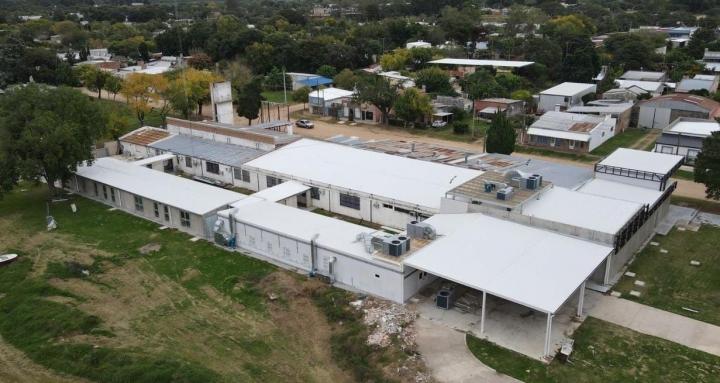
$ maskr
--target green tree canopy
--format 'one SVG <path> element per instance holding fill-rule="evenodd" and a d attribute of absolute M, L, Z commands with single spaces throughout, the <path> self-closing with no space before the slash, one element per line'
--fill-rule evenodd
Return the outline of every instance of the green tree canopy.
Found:
<path fill-rule="evenodd" d="M 432 107 L 429 95 L 420 92 L 417 88 L 409 88 L 402 93 L 398 98 L 395 104 L 395 113 L 397 117 L 403 120 L 407 127 L 407 123 L 412 123 L 419 120 L 423 120 L 425 116 L 427 116 L 432 113 Z"/>
<path fill-rule="evenodd" d="M 346 68 L 341 71 L 336 75 L 334 76 L 333 81 L 336 87 L 343 89 L 350 90 L 354 88 L 358 82 L 358 78 L 352 70 Z"/>
<path fill-rule="evenodd" d="M 248 119 L 248 125 L 250 125 L 253 120 L 258 118 L 261 105 L 264 98 L 261 94 L 262 90 L 262 80 L 259 76 L 251 80 L 240 89 L 236 90 L 238 94 L 236 99 L 237 103 L 237 111 L 239 115 Z"/>
<path fill-rule="evenodd" d="M 507 92 L 497 81 L 494 75 L 489 71 L 485 69 L 477 69 L 474 73 L 465 76 L 463 80 L 463 87 L 465 92 L 467 92 L 470 99 L 477 100 L 492 97 L 503 97 Z"/>
<path fill-rule="evenodd" d="M 702 150 L 699 154 L 695 162 L 694 175 L 695 182 L 703 183 L 706 188 L 706 197 L 717 200 L 720 199 L 720 132 L 714 132 L 712 135 L 704 139 Z"/>
<path fill-rule="evenodd" d="M 0 155 L 1 193 L 16 185 L 19 179 L 32 180 L 45 179 L 52 194 L 56 193 L 54 182 L 67 180 L 73 173 L 80 162 L 93 160 L 92 149 L 96 141 L 103 135 L 105 125 L 104 118 L 97 104 L 80 92 L 67 87 L 49 88 L 38 85 L 29 85 L 11 90 L 0 99 Z"/>
<path fill-rule="evenodd" d="M 102 98 L 101 97 L 101 92 L 105 87 L 105 85 L 111 74 L 98 68 L 98 67 L 91 65 L 85 65 L 80 68 L 80 78 L 86 88 L 92 91 L 96 91 L 98 99 Z"/>
<path fill-rule="evenodd" d="M 487 132 L 486 143 L 486 152 L 491 153 L 511 154 L 514 150 L 515 145 L 516 133 L 512 125 L 507 118 L 504 113 L 496 113 Z"/>
<path fill-rule="evenodd" d="M 398 86 L 391 84 L 385 77 L 379 76 L 372 75 L 365 76 L 357 83 L 357 92 L 355 96 L 356 100 L 360 102 L 367 102 L 373 105 L 379 109 L 381 113 L 383 123 L 387 123 L 388 119 L 388 115 L 393 106 L 394 106 L 398 96 Z"/>
<path fill-rule="evenodd" d="M 424 86 L 427 93 L 435 93 L 443 95 L 454 95 L 455 92 L 450 82 L 450 77 L 446 70 L 433 66 L 418 71 L 416 75 L 416 82 L 417 86 Z"/>

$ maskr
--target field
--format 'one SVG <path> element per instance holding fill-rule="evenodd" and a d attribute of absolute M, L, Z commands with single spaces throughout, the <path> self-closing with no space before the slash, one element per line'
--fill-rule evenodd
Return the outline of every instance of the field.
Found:
<path fill-rule="evenodd" d="M 703 224 L 698 232 L 673 230 L 666 236 L 657 235 L 651 240 L 660 244 L 656 246 L 649 245 L 638 254 L 634 262 L 629 266 L 629 270 L 637 274 L 636 278 L 623 277 L 615 289 L 621 292 L 625 298 L 716 325 L 720 325 L 720 261 L 718 250 L 720 246 L 720 228 Z M 633 297 L 628 294 L 630 290 L 641 291 L 641 297 Z M 638 287 L 633 284 L 636 279 L 646 282 L 644 287 Z M 701 262 L 700 266 L 689 265 L 692 259 Z M 695 313 L 682 309 L 685 307 L 700 311 Z M 660 252 L 667 249 L 667 253 Z"/>
<path fill-rule="evenodd" d="M 610 154 L 618 148 L 628 148 L 632 147 L 650 133 L 652 131 L 645 129 L 640 129 L 630 128 L 619 134 L 614 136 L 592 151 L 591 154 L 599 156 L 606 156 Z"/>
<path fill-rule="evenodd" d="M 595 383 L 617 382 L 680 383 L 717 382 L 720 375 L 720 358 L 667 341 L 642 334 L 590 317 L 581 326 L 574 334 L 575 344 L 570 363 L 565 364 L 556 359 L 548 365 L 471 336 L 467 336 L 467 343 L 472 353 L 481 361 L 499 372 L 516 378 L 528 383 Z"/>
<path fill-rule="evenodd" d="M 390 368 L 404 359 L 386 357 L 396 353 L 395 349 L 372 350 L 361 341 L 367 330 L 357 315 L 345 314 L 345 327 L 331 313 L 346 310 L 349 299 L 325 301 L 321 298 L 343 293 L 316 280 L 283 270 L 241 254 L 226 251 L 206 242 L 189 242 L 190 236 L 171 230 L 160 231 L 155 224 L 81 198 L 72 199 L 78 211 L 73 214 L 68 202 L 52 203 L 51 212 L 60 227 L 51 233 L 44 230 L 46 188 L 25 186 L 0 200 L 0 253 L 17 252 L 21 259 L 0 270 L 0 381 L 37 382 L 81 381 L 74 377 L 95 381 L 132 382 L 226 382 L 249 381 L 276 382 L 298 381 L 321 382 L 352 382 L 371 376 L 380 381 L 406 381 Z M 360 364 L 348 362 L 362 356 Z"/>
<path fill-rule="evenodd" d="M 281 103 L 285 103 L 285 93 L 281 90 L 276 90 L 274 91 L 264 91 L 261 93 L 265 100 L 270 102 Z M 296 102 L 292 100 L 292 91 L 288 89 L 287 94 L 287 102 L 290 104 L 295 104 Z"/>

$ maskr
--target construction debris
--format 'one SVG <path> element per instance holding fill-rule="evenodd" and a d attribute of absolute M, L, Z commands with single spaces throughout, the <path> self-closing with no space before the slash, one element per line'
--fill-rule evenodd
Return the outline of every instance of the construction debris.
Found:
<path fill-rule="evenodd" d="M 668 252 L 668 250 L 664 249 L 660 249 L 660 251 L 659 249 L 660 253 L 667 254 Z"/>
<path fill-rule="evenodd" d="M 393 339 L 398 339 L 401 349 L 406 350 L 410 350 L 414 349 L 416 336 L 414 328 L 412 324 L 418 315 L 403 305 L 371 298 L 366 298 L 368 299 L 351 302 L 352 306 L 359 310 L 363 310 L 364 315 L 363 317 L 364 323 L 370 327 L 372 331 L 367 340 L 367 344 L 383 347 L 387 347 L 392 343 Z"/>
<path fill-rule="evenodd" d="M 659 246 L 659 244 L 660 243 L 656 242 L 652 241 L 654 242 L 650 242 L 650 245 L 655 246 Z"/>
<path fill-rule="evenodd" d="M 628 271 L 623 274 L 628 277 L 634 278 L 636 275 L 636 273 Z"/>
<path fill-rule="evenodd" d="M 636 280 L 634 283 L 634 285 L 641 287 L 644 287 L 645 286 L 645 282 L 640 280 Z"/>
<path fill-rule="evenodd" d="M 688 311 L 694 313 L 699 313 L 700 311 L 698 310 L 686 307 L 682 307 L 683 310 Z"/>
<path fill-rule="evenodd" d="M 641 295 L 642 294 L 638 291 L 632 290 L 628 293 L 632 296 L 636 297 L 640 297 Z"/>
<path fill-rule="evenodd" d="M 701 264 L 702 263 L 696 260 L 691 260 L 690 263 L 690 265 L 695 266 L 700 266 Z"/>

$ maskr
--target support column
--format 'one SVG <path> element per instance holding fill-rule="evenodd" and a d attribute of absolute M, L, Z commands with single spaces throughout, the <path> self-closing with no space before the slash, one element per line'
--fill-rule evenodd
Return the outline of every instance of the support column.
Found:
<path fill-rule="evenodd" d="M 610 254 L 606 259 L 606 265 L 604 279 L 603 283 L 606 285 L 610 284 L 610 280 L 611 274 L 610 276 L 611 270 L 612 260 L 613 254 Z"/>
<path fill-rule="evenodd" d="M 550 352 L 550 342 L 551 336 L 552 322 L 553 314 L 549 313 L 547 314 L 546 333 L 544 347 L 544 355 L 545 357 L 549 356 Z"/>
<path fill-rule="evenodd" d="M 586 282 L 584 281 L 581 285 L 580 287 L 578 300 L 577 315 L 579 317 L 581 317 L 583 312 L 583 308 L 585 291 Z"/>
<path fill-rule="evenodd" d="M 485 320 L 486 302 L 486 293 L 487 292 L 483 291 L 482 301 L 481 318 L 480 329 L 480 333 L 484 335 L 484 324 Z"/>

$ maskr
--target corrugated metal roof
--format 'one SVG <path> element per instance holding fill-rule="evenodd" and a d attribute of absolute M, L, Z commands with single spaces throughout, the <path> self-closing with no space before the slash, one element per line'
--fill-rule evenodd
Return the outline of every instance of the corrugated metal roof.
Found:
<path fill-rule="evenodd" d="M 596 87 L 596 84 L 583 83 L 565 82 L 560 84 L 539 93 L 543 95 L 574 96 L 581 93 L 595 91 Z"/>
<path fill-rule="evenodd" d="M 171 134 L 164 130 L 156 128 L 150 127 L 142 127 L 125 135 L 120 137 L 120 141 L 132 144 L 146 146 L 157 141 L 167 138 Z"/>
<path fill-rule="evenodd" d="M 150 145 L 153 148 L 171 152 L 175 154 L 194 157 L 221 164 L 238 167 L 253 159 L 258 157 L 266 153 L 265 151 L 238 145 L 226 144 L 214 141 L 183 135 L 177 135 Z"/>

